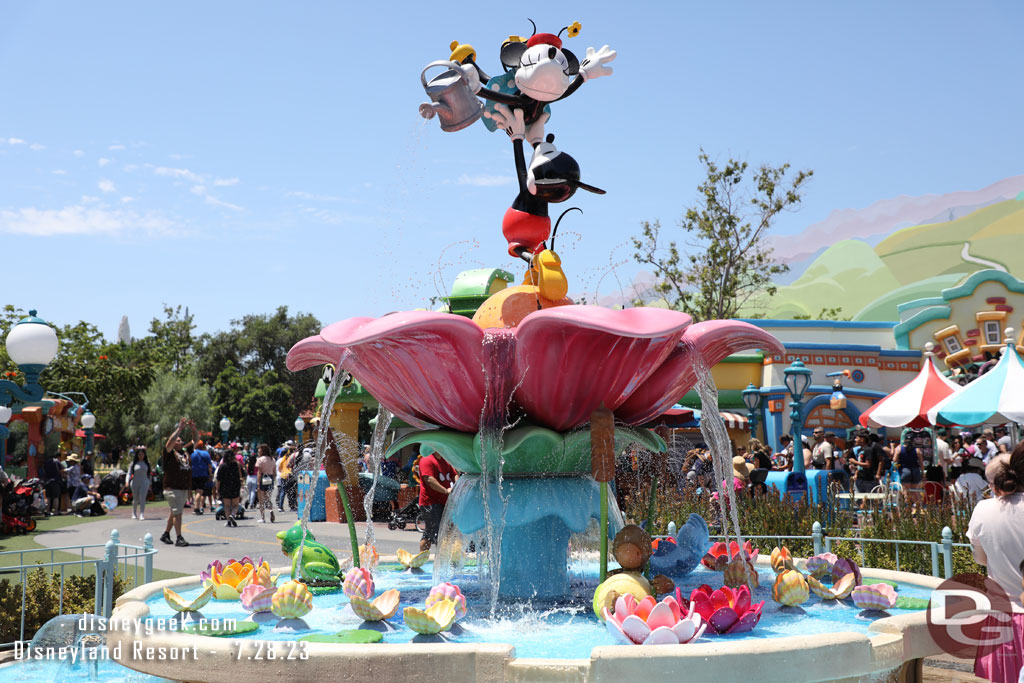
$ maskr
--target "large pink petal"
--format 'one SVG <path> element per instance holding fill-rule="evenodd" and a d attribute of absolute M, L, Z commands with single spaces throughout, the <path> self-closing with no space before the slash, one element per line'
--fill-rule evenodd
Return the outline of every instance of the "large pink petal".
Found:
<path fill-rule="evenodd" d="M 771 334 L 749 323 L 731 320 L 716 320 L 694 324 L 684 332 L 681 345 L 676 347 L 656 372 L 632 393 L 626 401 L 615 410 L 615 416 L 628 424 L 641 424 L 654 419 L 680 400 L 697 382 L 695 363 L 699 360 L 709 369 L 724 358 L 734 353 L 755 348 L 780 354 L 784 352 L 782 344 Z"/>
<path fill-rule="evenodd" d="M 732 627 L 739 621 L 738 614 L 730 607 L 722 607 L 714 612 L 707 620 L 710 625 L 716 632 L 721 633 L 729 632 Z"/>
<path fill-rule="evenodd" d="M 673 613 L 670 605 L 664 602 L 660 602 L 652 609 L 646 618 L 647 626 L 653 630 L 662 627 L 671 628 L 680 620 Z"/>
<path fill-rule="evenodd" d="M 433 425 L 442 425 L 459 431 L 474 432 L 479 429 L 479 419 L 484 397 L 484 380 L 482 366 L 482 349 L 483 331 L 469 319 L 457 315 L 424 311 L 413 311 L 393 314 L 356 326 L 337 323 L 321 331 L 321 338 L 350 350 L 346 366 L 369 393 L 394 414 L 413 425 L 423 428 Z"/>
<path fill-rule="evenodd" d="M 691 317 L 680 312 L 654 308 L 614 310 L 590 306 L 569 305 L 547 309 L 529 314 L 516 329 L 516 379 L 524 377 L 514 397 L 533 420 L 558 431 L 574 428 L 589 421 L 592 412 L 602 404 L 614 411 L 658 369 L 677 345 L 683 332 L 691 323 Z"/>

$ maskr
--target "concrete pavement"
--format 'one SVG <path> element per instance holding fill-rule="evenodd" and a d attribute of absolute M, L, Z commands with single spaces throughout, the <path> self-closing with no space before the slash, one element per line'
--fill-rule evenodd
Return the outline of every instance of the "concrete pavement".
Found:
<path fill-rule="evenodd" d="M 112 529 L 117 529 L 122 543 L 142 545 L 146 532 L 152 534 L 158 552 L 154 559 L 155 568 L 186 573 L 197 573 L 205 569 L 211 560 L 263 555 L 275 567 L 287 563 L 275 534 L 295 523 L 298 518 L 295 512 L 276 512 L 276 523 L 257 523 L 258 515 L 238 521 L 238 527 L 226 527 L 209 512 L 199 517 L 186 508 L 183 520 L 183 535 L 191 546 L 182 548 L 160 542 L 159 537 L 164 530 L 168 512 L 166 505 L 147 508 L 146 520 L 132 520 L 130 506 L 119 507 L 107 515 L 86 523 L 37 535 L 34 540 L 47 548 L 75 545 L 106 544 Z M 386 523 L 375 523 L 376 546 L 382 555 L 394 554 L 399 547 L 417 553 L 420 535 L 410 524 L 405 531 L 387 529 Z M 347 524 L 316 522 L 309 527 L 317 539 L 336 551 L 340 560 L 351 555 Z M 366 523 L 356 523 L 359 542 L 363 542 Z M 95 548 L 86 556 L 100 557 L 103 549 Z"/>

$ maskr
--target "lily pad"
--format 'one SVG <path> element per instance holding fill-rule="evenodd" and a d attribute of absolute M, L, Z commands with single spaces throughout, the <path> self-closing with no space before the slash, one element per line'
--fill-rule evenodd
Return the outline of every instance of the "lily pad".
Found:
<path fill-rule="evenodd" d="M 299 638 L 299 642 L 364 644 L 381 642 L 383 639 L 383 634 L 378 631 L 366 629 L 354 629 L 350 630 L 346 630 L 333 634 L 315 634 Z"/>
<path fill-rule="evenodd" d="M 916 610 L 927 609 L 930 600 L 923 598 L 918 598 L 906 596 L 898 596 L 895 604 L 895 608 L 907 610 Z"/>
<path fill-rule="evenodd" d="M 395 562 L 380 562 L 377 567 L 379 570 L 392 571 L 402 571 L 406 568 L 402 564 Z"/>
<path fill-rule="evenodd" d="M 321 585 L 323 586 L 308 585 L 310 592 L 314 595 L 325 595 L 339 592 L 343 589 L 341 585 Z"/>
<path fill-rule="evenodd" d="M 186 625 L 183 629 L 184 632 L 207 636 L 228 636 L 249 633 L 255 631 L 259 628 L 259 624 L 248 620 L 234 621 L 234 628 L 223 626 L 213 627 L 212 622 L 201 622 Z"/>

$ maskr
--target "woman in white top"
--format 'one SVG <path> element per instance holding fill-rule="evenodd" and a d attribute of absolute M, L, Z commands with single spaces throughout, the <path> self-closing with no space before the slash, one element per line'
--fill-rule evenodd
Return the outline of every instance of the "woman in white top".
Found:
<path fill-rule="evenodd" d="M 132 494 L 133 519 L 144 520 L 144 512 L 151 482 L 151 469 L 147 457 L 147 453 L 144 447 L 138 447 L 134 453 L 134 458 L 129 471 L 129 484 Z"/>
<path fill-rule="evenodd" d="M 967 534 L 972 544 L 975 559 L 987 568 L 989 578 L 996 582 L 1008 596 L 1013 610 L 1013 636 L 1009 642 L 998 645 L 979 647 L 975 665 L 975 674 L 991 681 L 1010 683 L 1016 683 L 1024 666 L 1024 605 L 1020 591 L 1022 583 L 1022 569 L 1024 557 L 1024 442 L 1017 445 L 1012 454 L 999 456 L 985 469 L 995 496 L 979 502 L 973 511 Z"/>

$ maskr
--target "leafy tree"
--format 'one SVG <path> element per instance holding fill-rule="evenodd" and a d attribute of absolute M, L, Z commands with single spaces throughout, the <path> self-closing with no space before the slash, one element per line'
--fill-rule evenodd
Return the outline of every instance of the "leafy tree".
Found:
<path fill-rule="evenodd" d="M 209 389 L 194 371 L 176 372 L 166 368 L 158 373 L 141 397 L 141 409 L 138 415 L 130 417 L 126 430 L 128 437 L 135 442 L 144 442 L 154 439 L 153 424 L 162 425 L 160 440 L 165 440 L 180 418 L 187 417 L 193 419 L 201 430 L 214 431 L 214 413 L 212 409 Z"/>
<path fill-rule="evenodd" d="M 702 150 L 698 156 L 707 176 L 698 189 L 699 197 L 694 206 L 687 208 L 679 225 L 694 241 L 687 243 L 690 252 L 684 256 L 674 239 L 665 246 L 660 221 L 643 222 L 641 236 L 632 238 L 635 261 L 653 268 L 657 282 L 653 290 L 666 298 L 672 307 L 687 312 L 699 320 L 731 318 L 758 293 L 773 295 L 777 288 L 771 283 L 774 277 L 788 271 L 788 266 L 776 262 L 765 238 L 780 212 L 795 210 L 801 203 L 803 187 L 814 171 L 802 170 L 788 179 L 789 163 L 776 167 L 765 164 L 752 171 L 748 180 L 748 163 L 730 159 L 722 168 Z"/>

